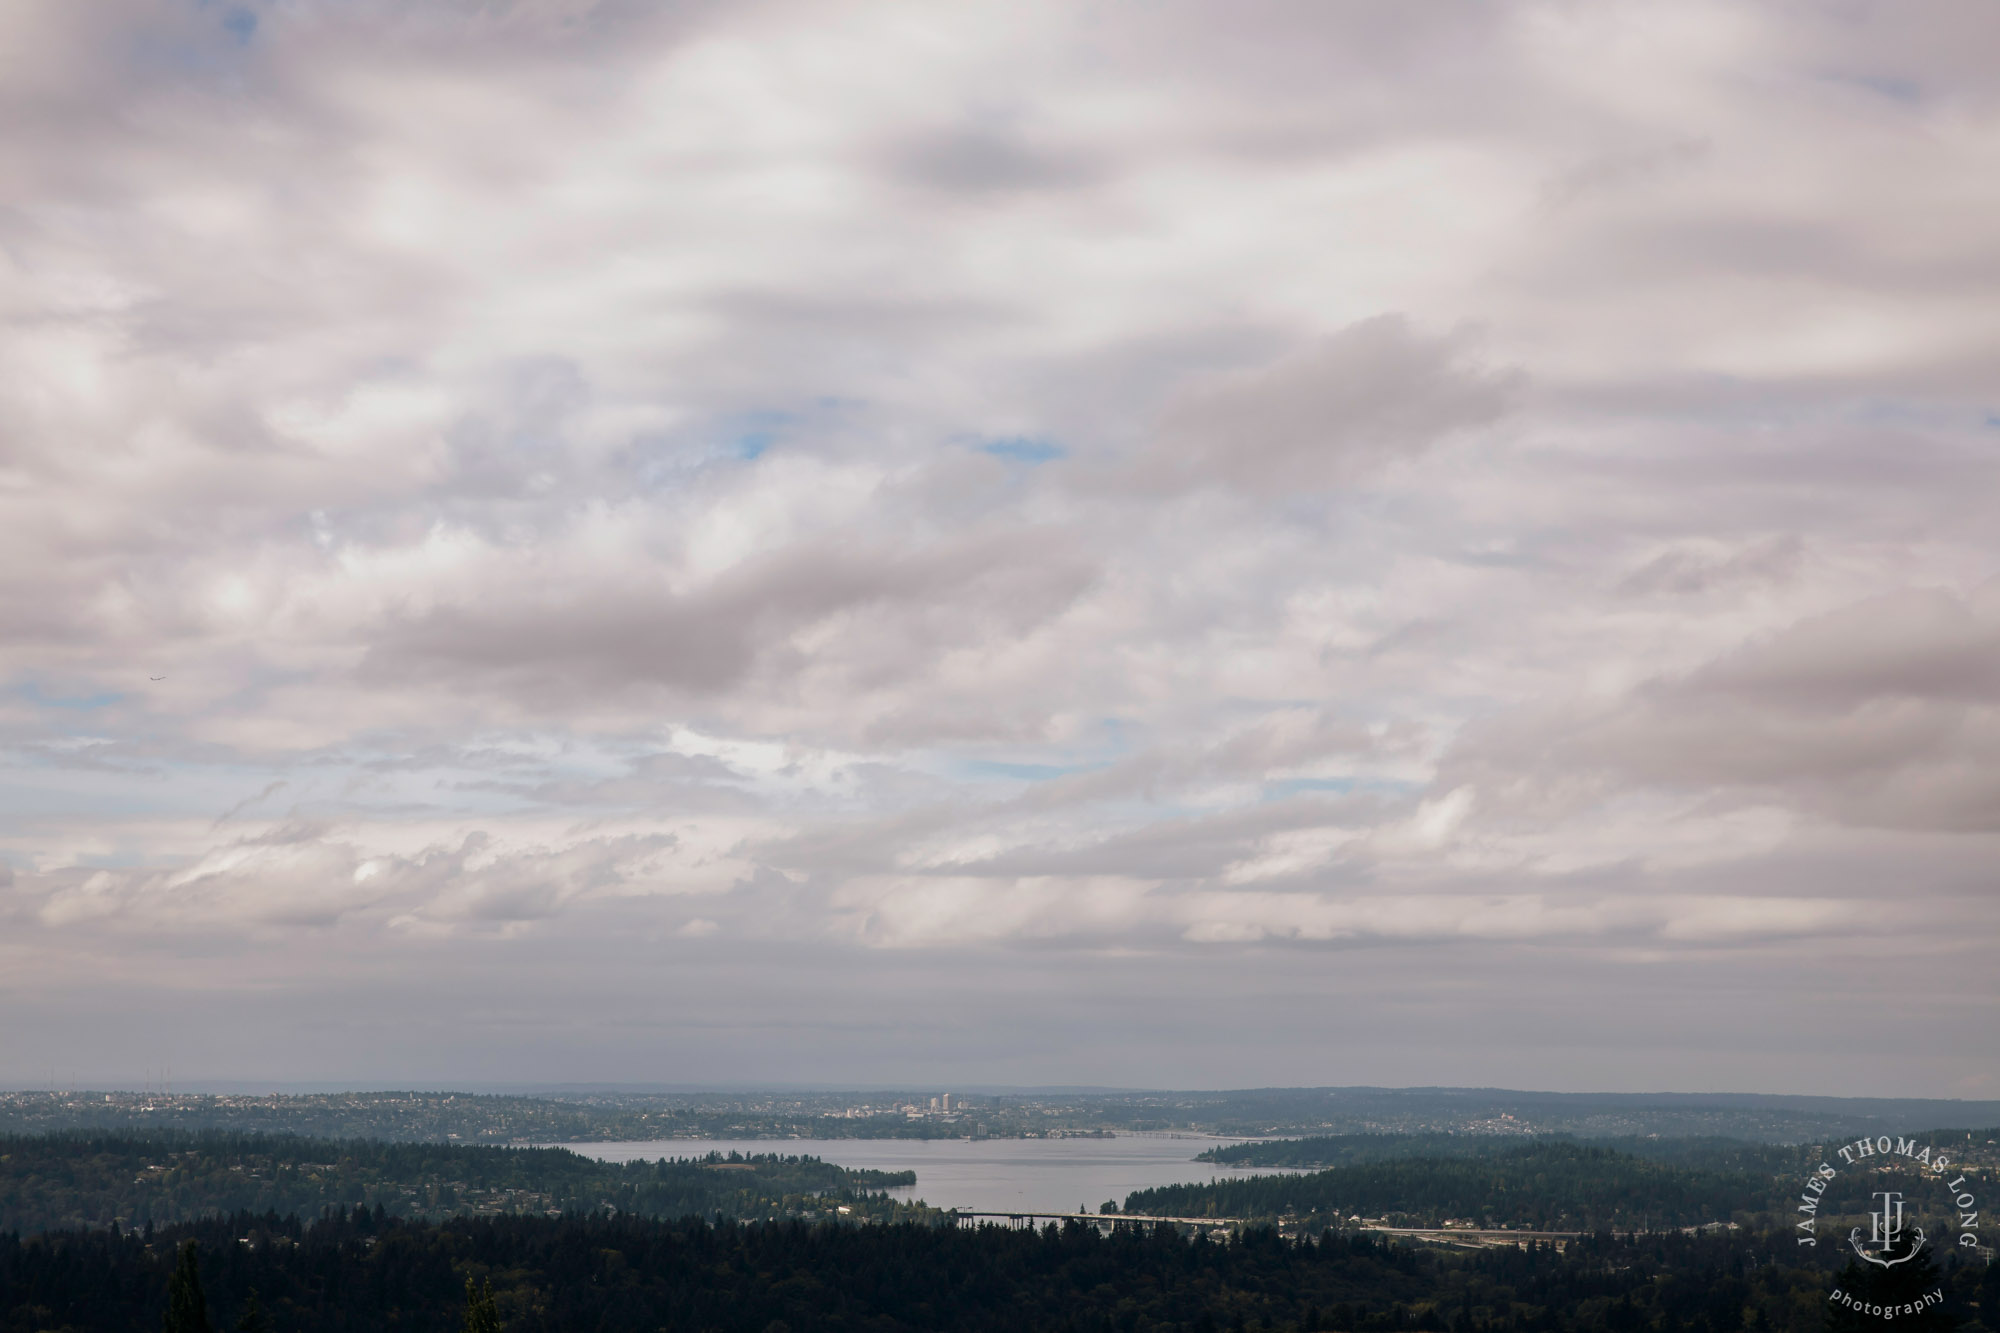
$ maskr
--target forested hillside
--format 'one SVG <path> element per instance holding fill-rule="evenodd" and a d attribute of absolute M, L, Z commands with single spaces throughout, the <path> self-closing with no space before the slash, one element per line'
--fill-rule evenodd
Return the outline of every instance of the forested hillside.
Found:
<path fill-rule="evenodd" d="M 1183 1240 L 1167 1228 L 1102 1237 L 1090 1227 L 1042 1230 L 663 1223 L 634 1218 L 462 1219 L 440 1225 L 377 1220 L 366 1214 L 309 1226 L 240 1216 L 142 1236 L 95 1231 L 22 1240 L 0 1235 L 0 1315 L 9 1331 L 155 1333 L 180 1240 L 200 1241 L 200 1281 L 213 1328 L 234 1327 L 254 1291 L 282 1333 L 357 1333 L 391 1328 L 426 1333 L 459 1329 L 468 1279 L 493 1285 L 500 1326 L 512 1333 L 663 1329 L 734 1333 L 809 1333 L 814 1330 L 1127 1333 L 1338 1330 L 1355 1333 L 1837 1333 L 1851 1322 L 1827 1301 L 1831 1287 L 1879 1282 L 1875 1276 L 1816 1267 L 1783 1235 L 1765 1242 L 1672 1236 L 1585 1239 L 1560 1252 L 1544 1246 L 1460 1254 L 1332 1235 L 1294 1245 L 1262 1231 L 1227 1244 Z M 1907 1333 L 1941 1333 L 1969 1317 L 1968 1332 L 1990 1328 L 2000 1299 L 1996 1270 L 1950 1258 L 1944 1271 L 1911 1265 L 1903 1285 L 1948 1293 L 1944 1308 L 1897 1321 Z"/>
<path fill-rule="evenodd" d="M 1653 1229 L 1726 1221 L 1736 1212 L 1760 1212 L 1773 1206 L 1779 1183 L 1766 1173 L 1685 1168 L 1599 1148 L 1560 1141 L 1521 1145 L 1492 1156 L 1410 1158 L 1359 1163 L 1301 1175 L 1267 1175 L 1161 1187 L 1132 1193 L 1124 1204 L 1127 1212 L 1174 1216 L 1200 1215 L 1273 1218 L 1288 1215 L 1328 1219 L 1387 1217 L 1401 1225 L 1438 1226 L 1450 1220 L 1542 1230 Z"/>
<path fill-rule="evenodd" d="M 810 1217 L 845 1206 L 851 1217 L 885 1219 L 910 1215 L 910 1208 L 890 1202 L 879 1191 L 915 1183 L 913 1172 L 850 1171 L 811 1157 L 768 1155 L 609 1164 L 565 1150 L 309 1139 L 284 1136 L 167 1133 L 0 1137 L 0 1231 L 32 1232 L 66 1227 L 166 1223 L 240 1211 L 316 1217 L 325 1209 L 361 1206 L 392 1217 L 437 1218 L 460 1214 L 542 1213 L 600 1209 L 669 1219 L 692 1215 L 744 1218 Z"/>

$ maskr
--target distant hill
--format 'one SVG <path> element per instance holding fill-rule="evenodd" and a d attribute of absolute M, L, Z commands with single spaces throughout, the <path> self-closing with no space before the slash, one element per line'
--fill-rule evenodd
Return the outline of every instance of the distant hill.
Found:
<path fill-rule="evenodd" d="M 1125 1202 L 1126 1211 L 1152 1215 L 1296 1219 L 1311 1225 L 1337 1224 L 1344 1219 L 1385 1219 L 1394 1226 L 1435 1227 L 1454 1221 L 1485 1227 L 1567 1230 L 1656 1230 L 1733 1223 L 1764 1230 L 1785 1227 L 1804 1177 L 1827 1153 L 1821 1147 L 1772 1145 L 1713 1138 L 1653 1138 L 1583 1141 L 1570 1138 L 1481 1135 L 1349 1135 L 1255 1142 L 1215 1148 L 1201 1160 L 1252 1168 L 1290 1168 L 1293 1173 L 1232 1176 L 1135 1192 Z M 1956 1170 L 1987 1186 L 2000 1159 L 1999 1131 L 1941 1131 L 1912 1137 L 1951 1151 Z M 1864 1218 L 1873 1185 L 1864 1172 L 1847 1172 L 1818 1197 L 1825 1215 Z"/>
<path fill-rule="evenodd" d="M 1345 1087 L 1190 1091 L 1065 1092 L 1048 1090 L 960 1095 L 948 1111 L 931 1107 L 936 1094 L 889 1092 L 686 1093 L 604 1092 L 533 1096 L 403 1091 L 293 1094 L 0 1093 L 0 1133 L 131 1130 L 246 1131 L 343 1138 L 520 1145 L 615 1140 L 1018 1137 L 1085 1131 L 1207 1133 L 1234 1137 L 1376 1135 L 1566 1135 L 1581 1139 L 1724 1138 L 1767 1144 L 1815 1143 L 1873 1133 L 1907 1133 L 1930 1127 L 2000 1125 L 2000 1102 L 1836 1098 L 1726 1093 L 1709 1094 L 1545 1093 L 1498 1089 Z"/>
<path fill-rule="evenodd" d="M 1154 1094 L 1229 1135 L 1332 1133 L 1510 1133 L 1563 1134 L 1595 1139 L 1625 1136 L 1722 1137 L 1769 1143 L 1811 1143 L 1869 1132 L 1908 1132 L 1936 1126 L 1970 1127 L 2000 1124 L 2000 1102 L 1933 1099 L 1840 1098 L 1732 1093 L 1553 1093 L 1481 1088 L 1347 1088 L 1246 1089 L 1203 1094 Z"/>
<path fill-rule="evenodd" d="M 914 1173 L 849 1170 L 808 1156 L 768 1154 L 610 1164 L 557 1148 L 528 1149 L 169 1131 L 152 1133 L 68 1134 L 0 1137 L 0 1234 L 112 1225 L 134 1228 L 240 1213 L 311 1218 L 360 1208 L 387 1218 L 426 1219 L 488 1215 L 559 1215 L 581 1211 L 672 1218 L 690 1216 L 768 1219 L 835 1217 L 883 1220 L 930 1216 L 929 1210 L 891 1202 L 881 1190 L 915 1183 Z"/>
<path fill-rule="evenodd" d="M 1197 1160 L 1238 1167 L 1297 1169 L 1351 1165 L 1415 1158 L 1460 1158 L 1491 1157 L 1519 1152 L 1524 1146 L 1551 1143 L 1583 1143 L 1644 1159 L 1714 1171 L 1748 1171 L 1763 1175 L 1805 1172 L 1820 1155 L 1812 1145 L 1779 1145 L 1716 1137 L 1621 1137 L 1581 1141 L 1566 1135 L 1431 1134 L 1359 1134 L 1259 1140 L 1216 1147 L 1200 1153 Z"/>
<path fill-rule="evenodd" d="M 1322 1224 L 1352 1217 L 1388 1219 L 1396 1225 L 1436 1227 L 1457 1219 L 1477 1226 L 1570 1231 L 1666 1229 L 1730 1221 L 1734 1216 L 1770 1209 L 1776 1194 L 1772 1176 L 1761 1172 L 1708 1170 L 1672 1165 L 1564 1140 L 1513 1145 L 1490 1156 L 1411 1158 L 1340 1166 L 1305 1175 L 1263 1175 L 1138 1190 L 1126 1199 L 1126 1212 L 1171 1216 L 1298 1217 Z"/>

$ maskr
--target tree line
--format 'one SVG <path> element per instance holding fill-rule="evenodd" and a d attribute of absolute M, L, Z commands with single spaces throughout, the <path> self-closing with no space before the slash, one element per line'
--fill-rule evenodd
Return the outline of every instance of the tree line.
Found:
<path fill-rule="evenodd" d="M 1765 1145 L 1724 1139 L 1576 1141 L 1562 1138 L 1358 1135 L 1232 1145 L 1202 1155 L 1211 1162 L 1301 1167 L 1330 1159 L 1345 1163 L 1299 1174 L 1246 1176 L 1134 1192 L 1125 1210 L 1143 1214 L 1322 1219 L 1383 1218 L 1398 1226 L 1436 1227 L 1448 1221 L 1539 1230 L 1639 1230 L 1730 1223 L 1754 1229 L 1780 1229 L 1795 1222 L 1806 1177 L 1833 1150 L 1819 1145 Z M 1888 1156 L 1841 1172 L 1812 1196 L 1823 1226 L 1830 1217 L 1865 1221 L 1882 1171 L 1898 1169 L 1901 1159 Z M 1992 1157 L 1991 1131 L 1944 1131 L 1918 1138 L 1950 1150 L 1959 1171 L 1977 1181 L 1975 1194 L 1993 1189 Z M 1908 1203 L 1931 1223 L 1946 1224 L 1944 1191 L 1919 1188 Z"/>
<path fill-rule="evenodd" d="M 1333 1232 L 1294 1243 L 1261 1229 L 1224 1242 L 1183 1239 L 1167 1226 L 1104 1235 L 1082 1224 L 1036 1231 L 901 1224 L 880 1227 L 655 1220 L 628 1216 L 462 1218 L 439 1224 L 356 1213 L 315 1222 L 243 1215 L 133 1233 L 119 1228 L 0 1237 L 0 1325 L 10 1333 L 119 1333 L 122 1329 L 195 1333 L 233 1328 L 299 1333 L 352 1333 L 381 1329 L 534 1333 L 587 1329 L 667 1329 L 701 1333 L 759 1333 L 1046 1330 L 1050 1333 L 1640 1333 L 1834 1333 L 1867 1326 L 1827 1299 L 1837 1283 L 1872 1292 L 1879 1270 L 1818 1266 L 1783 1234 L 1743 1240 L 1681 1235 L 1589 1236 L 1567 1245 L 1452 1252 Z M 1916 1333 L 1992 1333 L 2000 1301 L 2000 1269 L 1953 1257 L 1901 1275 L 1907 1287 L 1945 1292 L 1947 1303 L 1897 1323 Z"/>
<path fill-rule="evenodd" d="M 1317 1168 L 1420 1157 L 1495 1157 L 1542 1143 L 1574 1143 L 1679 1166 L 1789 1177 L 1802 1175 L 1825 1156 L 1826 1147 L 1809 1143 L 1766 1143 L 1715 1135 L 1689 1136 L 1630 1135 L 1582 1137 L 1568 1134 L 1529 1135 L 1486 1133 L 1389 1133 L 1371 1132 L 1260 1140 L 1219 1146 L 1200 1153 L 1197 1160 L 1238 1167 Z M 1980 1130 L 1944 1129 L 1917 1134 L 1920 1141 L 1950 1146 L 1957 1159 L 1970 1165 L 1994 1165 L 2000 1156 L 1995 1147 L 2000 1128 Z"/>
<path fill-rule="evenodd" d="M 892 1202 L 882 1190 L 915 1184 L 915 1173 L 847 1169 L 809 1156 L 753 1154 L 610 1164 L 563 1149 L 314 1139 L 277 1135 L 172 1132 L 155 1134 L 84 1134 L 0 1137 L 0 1230 L 30 1232 L 90 1226 L 164 1224 L 239 1212 L 316 1216 L 328 1208 L 366 1207 L 394 1217 L 437 1218 L 464 1213 L 557 1213 L 586 1210 L 668 1217 L 721 1214 L 733 1218 L 803 1217 L 846 1207 L 854 1220 L 913 1216 L 911 1206 Z"/>
<path fill-rule="evenodd" d="M 1753 1172 L 1687 1168 L 1566 1141 L 1533 1141 L 1480 1157 L 1420 1157 L 1361 1162 L 1306 1174 L 1254 1176 L 1158 1187 L 1132 1193 L 1124 1204 L 1126 1212 L 1175 1216 L 1387 1218 L 1401 1225 L 1436 1226 L 1455 1219 L 1483 1226 L 1565 1231 L 1658 1229 L 1730 1220 L 1733 1214 L 1770 1209 L 1776 1185 L 1771 1176 Z"/>

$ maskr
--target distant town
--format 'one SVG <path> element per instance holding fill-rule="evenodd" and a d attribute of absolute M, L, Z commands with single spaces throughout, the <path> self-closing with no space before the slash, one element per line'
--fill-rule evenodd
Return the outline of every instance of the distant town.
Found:
<path fill-rule="evenodd" d="M 1242 1138 L 1326 1134 L 1572 1135 L 1587 1138 L 1712 1135 L 1769 1143 L 1815 1142 L 1879 1126 L 1884 1130 L 1963 1123 L 1968 1127 L 2000 1123 L 2000 1103 L 1848 1100 L 1787 1097 L 1521 1093 L 1500 1090 L 1323 1088 L 1177 1092 L 937 1091 L 684 1093 L 622 1090 L 565 1090 L 526 1094 L 479 1094 L 444 1091 L 366 1091 L 303 1094 L 104 1090 L 22 1090 L 0 1093 L 0 1132 L 135 1128 L 280 1132 L 329 1137 L 512 1145 L 689 1139 L 1036 1138 L 1115 1134 L 1184 1134 Z"/>

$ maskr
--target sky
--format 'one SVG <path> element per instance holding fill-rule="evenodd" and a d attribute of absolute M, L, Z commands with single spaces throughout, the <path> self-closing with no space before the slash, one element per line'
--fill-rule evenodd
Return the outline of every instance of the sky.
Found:
<path fill-rule="evenodd" d="M 134 1086 L 153 1076 L 441 1087 L 457 1083 L 1443 1085 L 1993 1098 L 2000 1074 L 2000 94 L 1986 5 L 1925 0 L 1439 3 L 1132 0 L 784 3 L 23 0 L 0 9 L 0 1084 Z"/>

